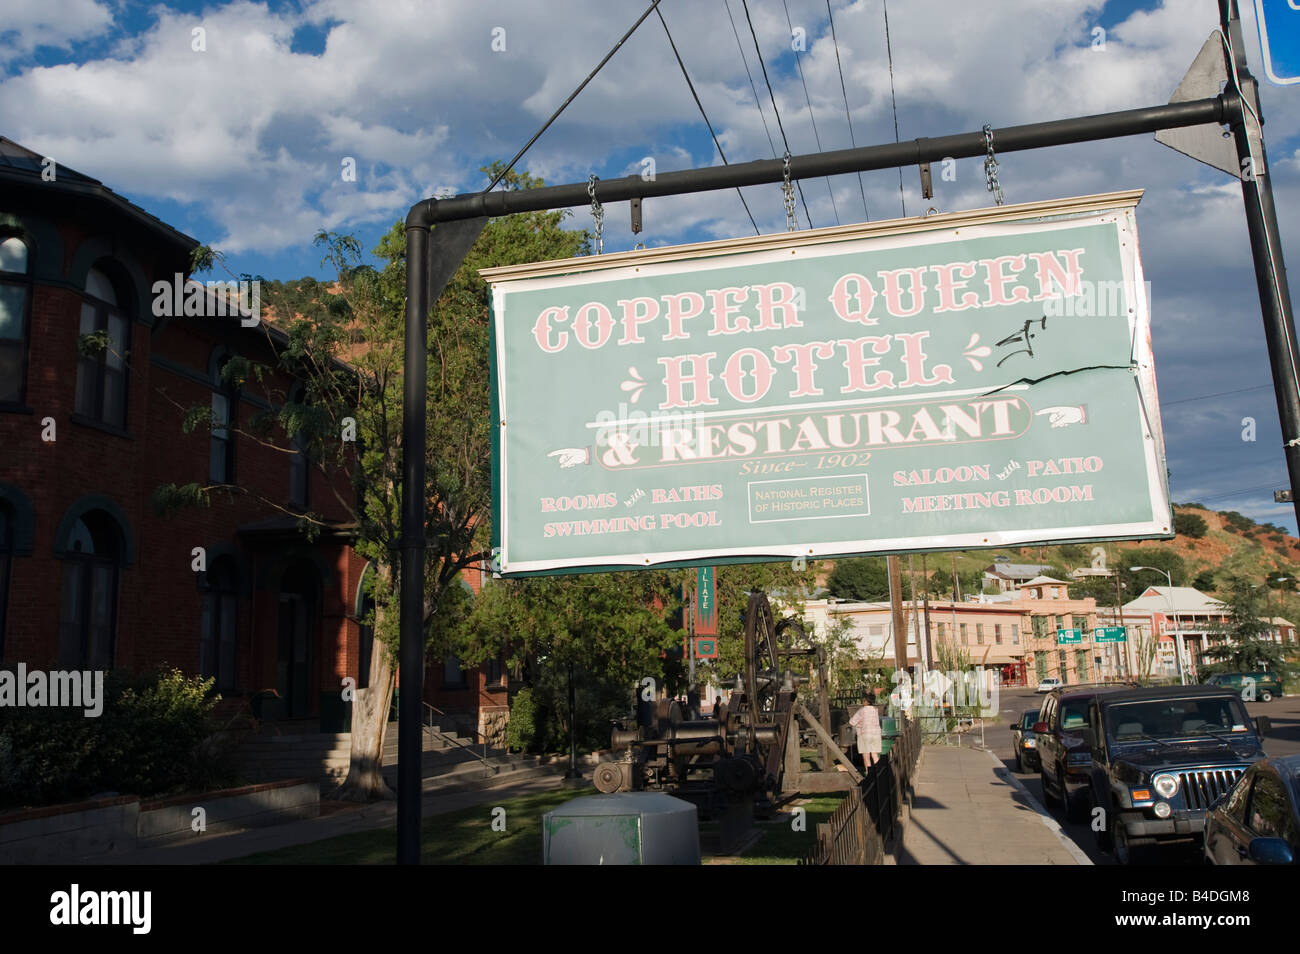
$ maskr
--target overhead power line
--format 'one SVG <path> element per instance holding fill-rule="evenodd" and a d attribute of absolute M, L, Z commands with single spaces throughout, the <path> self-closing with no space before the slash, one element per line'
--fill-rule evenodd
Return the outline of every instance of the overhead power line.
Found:
<path fill-rule="evenodd" d="M 892 55 L 892 47 L 887 8 L 887 0 L 882 0 L 889 72 L 891 93 L 891 101 L 895 134 L 895 141 L 899 143 L 899 127 L 895 91 Z M 899 181 L 900 201 L 902 208 L 902 215 L 906 218 L 906 211 L 903 181 L 903 169 L 901 165 L 898 170 L 899 174 Z"/>
<path fill-rule="evenodd" d="M 518 161 L 590 82 L 650 14 L 656 10 L 661 0 L 652 0 L 650 5 L 610 50 L 600 62 L 516 154 L 483 191 L 485 193 L 491 191 L 513 168 Z"/>
<path fill-rule="evenodd" d="M 853 129 L 850 110 L 848 105 L 846 88 L 830 0 L 826 0 L 826 4 L 840 82 L 852 147 L 856 149 L 856 141 Z M 864 216 L 866 220 L 870 220 L 864 185 L 860 170 L 857 175 L 864 208 Z"/>
<path fill-rule="evenodd" d="M 754 80 L 748 64 L 735 22 L 729 4 L 729 0 L 723 0 L 734 34 L 746 73 L 749 79 L 755 102 L 758 111 L 774 157 L 778 156 L 761 105 Z"/>
<path fill-rule="evenodd" d="M 774 92 L 766 68 L 746 0 L 741 0 L 744 12 L 755 47 L 756 53 L 767 88 L 778 127 L 786 153 L 790 153 L 789 143 L 783 127 L 778 108 L 775 101 Z M 796 179 L 795 184 L 800 196 L 800 200 L 804 207 L 805 215 L 810 229 L 814 228 L 800 182 Z"/>
<path fill-rule="evenodd" d="M 729 164 L 722 147 L 710 122 L 674 41 L 661 11 L 656 9 L 656 13 L 661 21 L 674 54 L 696 104 L 709 130 L 714 143 L 725 166 Z M 762 234 L 759 229 L 740 189 L 737 187 L 736 191 L 755 230 L 756 234 Z"/>
<path fill-rule="evenodd" d="M 1225 396 L 1262 390 L 1271 390 L 1274 385 L 1262 385 L 1239 389 L 1202 395 L 1180 399 L 1173 401 L 1161 402 L 1161 406 L 1164 407 L 1217 397 Z"/>
<path fill-rule="evenodd" d="M 822 148 L 808 89 L 802 67 L 798 48 L 794 50 L 797 68 L 803 89 L 818 152 L 822 152 Z M 837 226 L 841 224 L 837 206 L 829 177 L 828 175 L 825 179 Z M 787 0 L 782 0 L 783 6 L 792 38 L 794 30 L 788 7 Z"/>

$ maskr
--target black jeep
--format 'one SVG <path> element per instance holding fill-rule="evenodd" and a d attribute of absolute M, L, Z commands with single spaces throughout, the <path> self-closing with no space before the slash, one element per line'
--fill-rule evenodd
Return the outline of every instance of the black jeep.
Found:
<path fill-rule="evenodd" d="M 1088 728 L 1081 733 L 1092 752 L 1091 791 L 1093 805 L 1106 808 L 1105 816 L 1093 822 L 1101 849 L 1112 851 L 1118 864 L 1130 864 L 1135 847 L 1182 841 L 1199 842 L 1203 835 L 1207 807 L 1228 790 L 1253 762 L 1265 756 L 1261 740 L 1269 725 L 1263 716 L 1253 727 L 1237 692 L 1206 686 L 1177 686 L 1126 690 L 1097 696 L 1088 709 Z"/>

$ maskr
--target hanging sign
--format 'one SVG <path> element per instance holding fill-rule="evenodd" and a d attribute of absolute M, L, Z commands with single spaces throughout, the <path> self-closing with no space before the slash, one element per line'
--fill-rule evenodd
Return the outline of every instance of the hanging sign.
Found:
<path fill-rule="evenodd" d="M 492 289 L 495 542 L 502 575 L 872 553 L 886 553 L 1173 536 L 1135 211 L 1140 191 L 1057 201 L 484 270 Z"/>
<path fill-rule="evenodd" d="M 716 592 L 714 567 L 710 566 L 697 567 L 697 585 L 693 611 L 693 632 L 698 636 L 708 635 L 715 636 L 717 631 Z"/>
<path fill-rule="evenodd" d="M 702 638 L 698 637 L 695 638 L 695 656 L 699 659 L 709 659 L 718 658 L 717 645 L 716 637 L 711 636 Z"/>

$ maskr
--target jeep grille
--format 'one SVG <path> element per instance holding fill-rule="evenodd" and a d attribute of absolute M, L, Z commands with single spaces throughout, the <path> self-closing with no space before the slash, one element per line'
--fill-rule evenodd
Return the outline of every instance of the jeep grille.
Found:
<path fill-rule="evenodd" d="M 1204 770 L 1179 773 L 1180 788 L 1185 794 L 1186 805 L 1190 809 L 1204 809 L 1229 790 L 1243 773 L 1243 768 Z"/>

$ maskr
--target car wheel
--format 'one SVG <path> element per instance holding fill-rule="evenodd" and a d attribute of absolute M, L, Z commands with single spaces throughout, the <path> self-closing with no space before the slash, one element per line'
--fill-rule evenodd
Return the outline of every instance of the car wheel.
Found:
<path fill-rule="evenodd" d="M 1267 690 L 1262 690 L 1259 695 L 1260 701 L 1267 703 L 1271 701 L 1273 697 L 1271 691 Z"/>
<path fill-rule="evenodd" d="M 1103 827 L 1094 831 L 1095 842 L 1098 849 L 1103 852 L 1110 853 L 1113 849 L 1113 839 L 1110 827 L 1111 818 L 1105 818 L 1103 821 Z"/>
<path fill-rule="evenodd" d="M 1072 797 L 1063 777 L 1058 768 L 1058 783 L 1062 797 L 1062 802 L 1067 819 L 1070 823 L 1078 823 L 1084 821 L 1087 816 L 1087 794 L 1082 791 Z"/>
<path fill-rule="evenodd" d="M 1113 852 L 1116 864 L 1125 866 L 1132 864 L 1132 851 L 1125 826 L 1121 823 L 1114 828 L 1113 835 Z"/>

